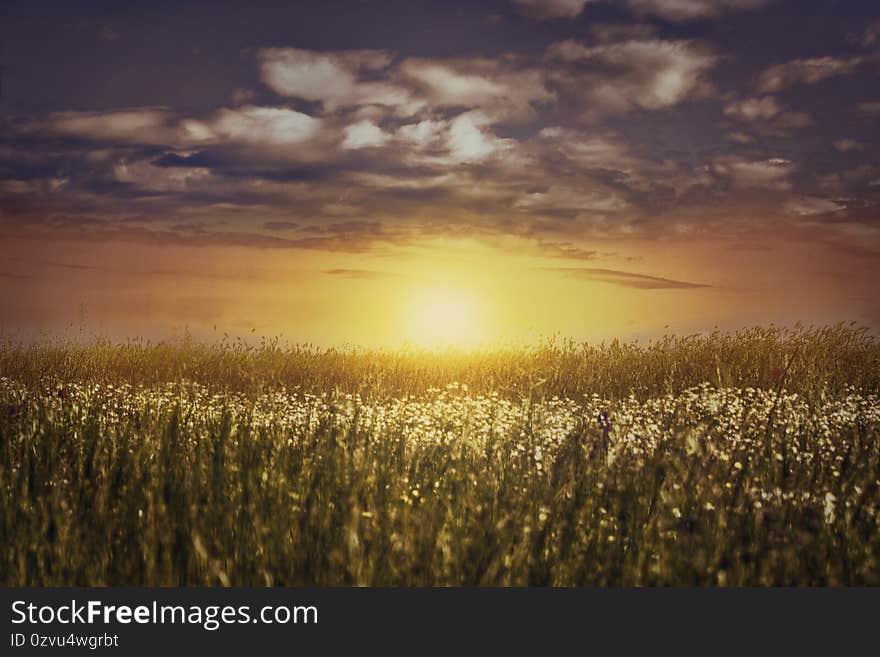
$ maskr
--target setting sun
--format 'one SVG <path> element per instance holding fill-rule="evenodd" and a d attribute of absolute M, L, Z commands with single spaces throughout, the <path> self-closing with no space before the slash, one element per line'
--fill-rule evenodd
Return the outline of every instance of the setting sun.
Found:
<path fill-rule="evenodd" d="M 455 346 L 472 345 L 480 340 L 479 305 L 471 294 L 463 290 L 447 287 L 434 287 L 417 292 L 413 298 L 409 337 L 411 342 L 428 346 Z"/>

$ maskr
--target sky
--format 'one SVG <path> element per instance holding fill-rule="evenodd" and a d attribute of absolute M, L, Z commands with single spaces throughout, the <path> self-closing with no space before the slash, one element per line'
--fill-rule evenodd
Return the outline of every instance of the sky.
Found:
<path fill-rule="evenodd" d="M 210 1 L 92 2 L 29 0 L 0 6 L 0 335 L 98 334 L 113 338 L 268 336 L 323 345 L 477 344 L 532 341 L 553 335 L 587 340 L 626 339 L 773 324 L 820 325 L 845 321 L 880 329 L 880 5 L 874 0 L 374 0 L 279 3 Z"/>

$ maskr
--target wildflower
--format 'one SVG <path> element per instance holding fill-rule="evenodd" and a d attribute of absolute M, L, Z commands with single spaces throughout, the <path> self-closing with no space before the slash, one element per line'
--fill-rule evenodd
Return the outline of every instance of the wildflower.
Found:
<path fill-rule="evenodd" d="M 826 524 L 832 524 L 835 519 L 836 502 L 837 500 L 836 496 L 830 492 L 826 492 L 824 498 L 824 516 Z"/>

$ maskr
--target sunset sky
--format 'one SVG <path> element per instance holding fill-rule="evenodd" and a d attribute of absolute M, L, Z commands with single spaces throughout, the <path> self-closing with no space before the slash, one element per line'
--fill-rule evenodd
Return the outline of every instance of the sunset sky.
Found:
<path fill-rule="evenodd" d="M 87 331 L 114 337 L 221 336 L 274 336 L 324 345 L 526 341 L 553 334 L 582 339 L 630 338 L 757 325 L 854 321 L 880 331 L 880 4 L 875 0 L 391 0 L 272 2 L 31 2 L 4 2 L 0 14 L 0 332 L 9 335 Z"/>

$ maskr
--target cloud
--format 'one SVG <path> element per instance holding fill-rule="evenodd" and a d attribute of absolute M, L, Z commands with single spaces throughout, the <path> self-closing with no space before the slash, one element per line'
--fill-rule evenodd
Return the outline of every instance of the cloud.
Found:
<path fill-rule="evenodd" d="M 750 144 L 755 141 L 754 137 L 746 133 L 739 131 L 734 131 L 727 134 L 728 139 L 737 143 L 744 144 Z"/>
<path fill-rule="evenodd" d="M 859 45 L 866 48 L 870 48 L 876 45 L 880 42 L 880 19 L 868 25 L 858 39 L 856 40 Z"/>
<path fill-rule="evenodd" d="M 552 44 L 547 50 L 548 74 L 563 94 L 575 99 L 585 116 L 620 114 L 636 110 L 659 110 L 672 107 L 688 99 L 705 94 L 708 87 L 704 75 L 716 64 L 717 58 L 706 46 L 692 41 L 650 39 L 589 46 L 575 40 L 566 40 Z"/>
<path fill-rule="evenodd" d="M 623 193 L 598 185 L 589 186 L 575 183 L 562 183 L 551 185 L 539 191 L 531 191 L 521 195 L 514 203 L 515 208 L 539 215 L 545 214 L 577 218 L 591 218 L 596 221 L 610 214 L 618 214 L 633 208 Z"/>
<path fill-rule="evenodd" d="M 767 5 L 770 0 L 626 0 L 629 7 L 639 14 L 648 14 L 657 16 L 670 21 L 679 22 L 719 17 L 723 14 L 731 12 L 757 9 Z"/>
<path fill-rule="evenodd" d="M 0 279 L 19 280 L 28 280 L 33 278 L 32 276 L 6 271 L 0 271 Z"/>
<path fill-rule="evenodd" d="M 334 269 L 324 270 L 323 273 L 329 275 L 348 278 L 374 280 L 395 277 L 398 275 L 393 273 L 375 270 L 349 269 L 339 268 L 341 269 Z"/>
<path fill-rule="evenodd" d="M 288 221 L 269 221 L 263 223 L 262 227 L 264 230 L 277 231 L 295 230 L 299 228 L 299 223 Z"/>
<path fill-rule="evenodd" d="M 548 270 L 560 273 L 566 276 L 611 284 L 634 289 L 650 290 L 667 289 L 694 289 L 712 287 L 708 285 L 676 280 L 624 271 L 610 269 L 586 267 L 579 268 L 548 268 Z"/>
<path fill-rule="evenodd" d="M 846 152 L 860 150 L 863 148 L 863 144 L 855 139 L 849 138 L 844 138 L 834 142 L 833 145 L 835 149 L 841 152 Z"/>
<path fill-rule="evenodd" d="M 68 185 L 69 179 L 65 177 L 60 178 L 56 177 L 50 178 L 14 179 L 0 180 L 0 194 L 17 195 L 49 194 L 61 191 Z"/>
<path fill-rule="evenodd" d="M 182 130 L 186 141 L 192 144 L 209 143 L 236 143 L 269 146 L 286 146 L 298 144 L 310 140 L 320 132 L 322 125 L 322 120 L 292 109 L 280 107 L 264 107 L 248 105 L 232 109 L 224 108 L 216 112 L 213 117 L 207 120 L 186 120 L 182 122 Z"/>
<path fill-rule="evenodd" d="M 154 267 L 140 268 L 104 266 L 64 262 L 34 258 L 14 258 L 32 266 L 74 271 L 107 273 L 115 275 L 146 276 L 160 276 L 198 278 L 217 279 L 239 279 L 252 277 L 240 273 L 210 272 L 172 268 L 158 268 Z M 30 276 L 22 276 L 22 278 L 33 278 Z"/>
<path fill-rule="evenodd" d="M 485 129 L 490 123 L 489 117 L 479 111 L 472 111 L 460 115 L 451 121 L 448 136 L 448 146 L 452 160 L 456 162 L 476 162 L 498 154 L 510 148 L 513 142 L 512 140 L 498 138 Z"/>
<path fill-rule="evenodd" d="M 729 102 L 724 108 L 724 114 L 736 119 L 754 124 L 753 128 L 768 132 L 781 134 L 792 128 L 806 127 L 812 124 L 812 119 L 807 113 L 790 111 L 782 105 L 772 95 Z"/>
<path fill-rule="evenodd" d="M 880 114 L 880 101 L 875 102 L 865 102 L 859 103 L 857 107 L 860 112 L 866 114 Z"/>
<path fill-rule="evenodd" d="M 205 118 L 179 118 L 168 109 L 145 107 L 96 112 L 71 111 L 51 114 L 45 119 L 25 123 L 20 130 L 22 134 L 29 136 L 43 135 L 71 137 L 99 142 L 115 142 L 119 144 L 154 146 L 183 149 L 208 145 L 232 144 L 279 148 L 301 144 L 320 135 L 324 124 L 323 120 L 286 107 L 269 107 L 245 105 L 234 108 L 222 108 Z"/>
<path fill-rule="evenodd" d="M 774 97 L 770 96 L 759 98 L 752 98 L 727 104 L 724 109 L 724 114 L 730 116 L 747 121 L 763 120 L 773 118 L 784 110 L 779 104 Z"/>
<path fill-rule="evenodd" d="M 480 163 L 504 155 L 512 157 L 517 144 L 516 140 L 497 137 L 492 128 L 492 118 L 481 110 L 470 110 L 448 119 L 440 120 L 428 119 L 415 123 L 401 125 L 394 135 L 394 142 L 402 148 L 397 154 L 404 162 L 415 165 L 428 165 L 434 167 L 443 167 L 451 165 Z"/>
<path fill-rule="evenodd" d="M 639 164 L 638 160 L 631 155 L 627 146 L 620 138 L 609 132 L 590 131 L 586 133 L 556 126 L 544 128 L 538 133 L 538 138 L 546 141 L 561 154 L 565 156 L 568 160 L 586 169 L 616 169 L 620 170 L 629 169 Z"/>
<path fill-rule="evenodd" d="M 173 244 L 202 242 L 272 248 L 312 248 L 358 252 L 387 246 L 411 230 L 423 235 L 436 224 L 453 231 L 528 236 L 533 253 L 588 262 L 596 252 L 576 246 L 583 239 L 627 235 L 682 235 L 687 231 L 727 230 L 766 210 L 790 226 L 803 224 L 795 217 L 820 211 L 820 199 L 844 199 L 846 218 L 875 211 L 877 167 L 856 179 L 828 169 L 849 158 L 792 162 L 772 155 L 803 150 L 783 141 L 764 139 L 810 123 L 810 116 L 789 106 L 796 98 L 768 92 L 741 97 L 717 88 L 710 77 L 725 55 L 706 42 L 666 35 L 696 35 L 695 28 L 657 24 L 585 24 L 583 40 L 556 41 L 545 48 L 547 34 L 518 53 L 470 57 L 405 57 L 381 50 L 319 51 L 279 48 L 255 51 L 261 80 L 276 93 L 234 93 L 236 104 L 201 114 L 183 114 L 160 107 L 127 108 L 104 112 L 60 112 L 39 121 L 10 120 L 13 137 L 0 143 L 0 190 L 3 218 L 23 216 L 48 228 L 46 217 L 69 216 L 51 225 L 59 234 Z M 854 121 L 848 130 L 824 135 L 837 149 L 854 149 L 842 135 L 870 147 L 865 121 Z M 716 100 L 656 116 L 649 115 L 698 99 Z M 340 217 L 372 223 L 372 228 L 334 225 Z M 776 84 L 817 77 L 788 71 Z M 880 103 L 863 103 L 858 110 L 880 112 Z M 798 99 L 809 110 L 812 97 Z"/>
<path fill-rule="evenodd" d="M 175 129 L 172 124 L 173 114 L 169 109 L 162 107 L 140 107 L 101 111 L 69 111 L 53 113 L 44 120 L 29 123 L 24 128 L 24 132 L 33 134 L 39 132 L 54 135 L 89 139 L 97 141 L 120 141 L 144 144 L 167 144 L 175 139 Z"/>
<path fill-rule="evenodd" d="M 571 176 L 571 186 L 580 191 L 576 196 L 582 197 L 589 187 L 594 193 L 598 191 L 612 204 L 602 203 L 602 211 L 618 211 L 632 208 L 627 196 L 660 193 L 677 195 L 701 182 L 699 174 L 670 160 L 650 159 L 636 155 L 628 142 L 619 135 L 608 130 L 580 130 L 552 126 L 543 129 L 529 143 L 531 159 L 548 169 L 549 187 L 555 187 L 558 193 L 562 181 Z"/>
<path fill-rule="evenodd" d="M 132 160 L 128 158 L 122 157 L 112 167 L 113 176 L 117 181 L 130 184 L 143 189 L 161 192 L 168 192 L 183 191 L 209 179 L 212 174 L 210 169 L 202 167 L 165 167 L 157 166 L 148 160 Z"/>
<path fill-rule="evenodd" d="M 729 181 L 735 189 L 745 189 L 788 190 L 792 187 L 789 177 L 795 168 L 791 161 L 781 158 L 774 158 L 754 160 L 732 155 L 717 157 L 711 167 L 713 172 L 718 176 Z"/>
<path fill-rule="evenodd" d="M 363 253 L 371 250 L 382 244 L 394 243 L 405 238 L 403 234 L 389 230 L 380 224 L 371 222 L 352 222 L 344 225 L 326 226 L 308 236 L 287 238 L 244 230 L 226 230 L 198 225 L 190 226 L 183 225 L 165 229 L 155 229 L 128 224 L 123 220 L 102 222 L 89 226 L 66 222 L 50 222 L 22 227 L 14 236 L 62 241 L 124 242 L 160 246 L 190 246 L 194 247 L 225 246 L 261 249 L 288 249 L 311 250 L 351 253 Z"/>
<path fill-rule="evenodd" d="M 423 149 L 439 143 L 449 126 L 449 122 L 444 120 L 438 120 L 427 119 L 414 123 L 406 124 L 399 127 L 396 134 L 397 138 L 418 148 Z"/>
<path fill-rule="evenodd" d="M 236 88 L 230 95 L 230 99 L 234 105 L 239 105 L 249 103 L 256 95 L 253 90 L 241 88 Z"/>
<path fill-rule="evenodd" d="M 547 87 L 543 71 L 535 68 L 517 66 L 515 60 L 508 58 L 491 59 L 479 58 L 439 60 L 411 58 L 404 61 L 399 67 L 397 79 L 408 85 L 414 94 L 421 98 L 432 108 L 463 108 L 480 109 L 497 119 L 527 119 L 535 116 L 534 106 L 554 101 L 554 96 Z"/>
<path fill-rule="evenodd" d="M 771 0 L 626 0 L 627 6 L 638 15 L 653 15 L 669 21 L 680 22 L 718 17 L 726 13 L 760 8 L 768 4 Z M 542 20 L 564 18 L 574 18 L 581 14 L 586 5 L 599 0 L 512 0 L 522 13 L 530 17 Z"/>
<path fill-rule="evenodd" d="M 586 261 L 598 259 L 601 256 L 597 250 L 584 249 L 568 242 L 550 242 L 539 240 L 538 247 L 542 254 L 555 258 Z"/>
<path fill-rule="evenodd" d="M 653 38 L 657 35 L 658 30 L 656 26 L 644 23 L 596 23 L 589 26 L 589 32 L 599 43 L 610 43 L 637 40 L 641 41 Z"/>
<path fill-rule="evenodd" d="M 351 150 L 370 147 L 378 147 L 384 145 L 389 137 L 383 130 L 371 121 L 367 120 L 363 120 L 345 128 L 343 132 L 344 136 L 341 146 L 344 149 Z"/>
<path fill-rule="evenodd" d="M 377 50 L 325 52 L 285 48 L 260 50 L 259 54 L 263 82 L 280 95 L 320 103 L 325 112 L 336 112 L 346 108 L 384 107 L 400 117 L 409 117 L 418 113 L 446 108 L 481 109 L 498 118 L 523 120 L 534 116 L 534 105 L 553 101 L 553 94 L 546 88 L 542 71 L 517 65 L 515 59 L 510 57 L 492 58 L 443 59 L 411 58 L 396 62 L 391 54 Z"/>
<path fill-rule="evenodd" d="M 323 52 L 292 48 L 270 48 L 258 51 L 262 81 L 279 95 L 322 103 L 326 111 L 332 111 L 345 107 L 365 105 L 379 105 L 395 108 L 403 114 L 412 114 L 422 106 L 406 89 L 386 81 L 372 79 L 391 64 L 392 55 L 383 50 L 364 50 Z"/>
<path fill-rule="evenodd" d="M 850 58 L 824 57 L 792 60 L 788 62 L 771 66 L 761 73 L 757 82 L 757 89 L 763 93 L 771 93 L 780 91 L 799 84 L 814 84 L 832 77 L 850 74 L 869 60 L 867 57 L 848 57 Z"/>
<path fill-rule="evenodd" d="M 845 205 L 829 199 L 807 196 L 802 196 L 786 203 L 785 208 L 788 213 L 800 216 L 810 216 L 838 212 L 845 209 Z"/>
<path fill-rule="evenodd" d="M 511 0 L 520 10 L 524 14 L 531 17 L 540 19 L 573 18 L 579 15 L 588 3 L 597 1 L 595 0 Z"/>

